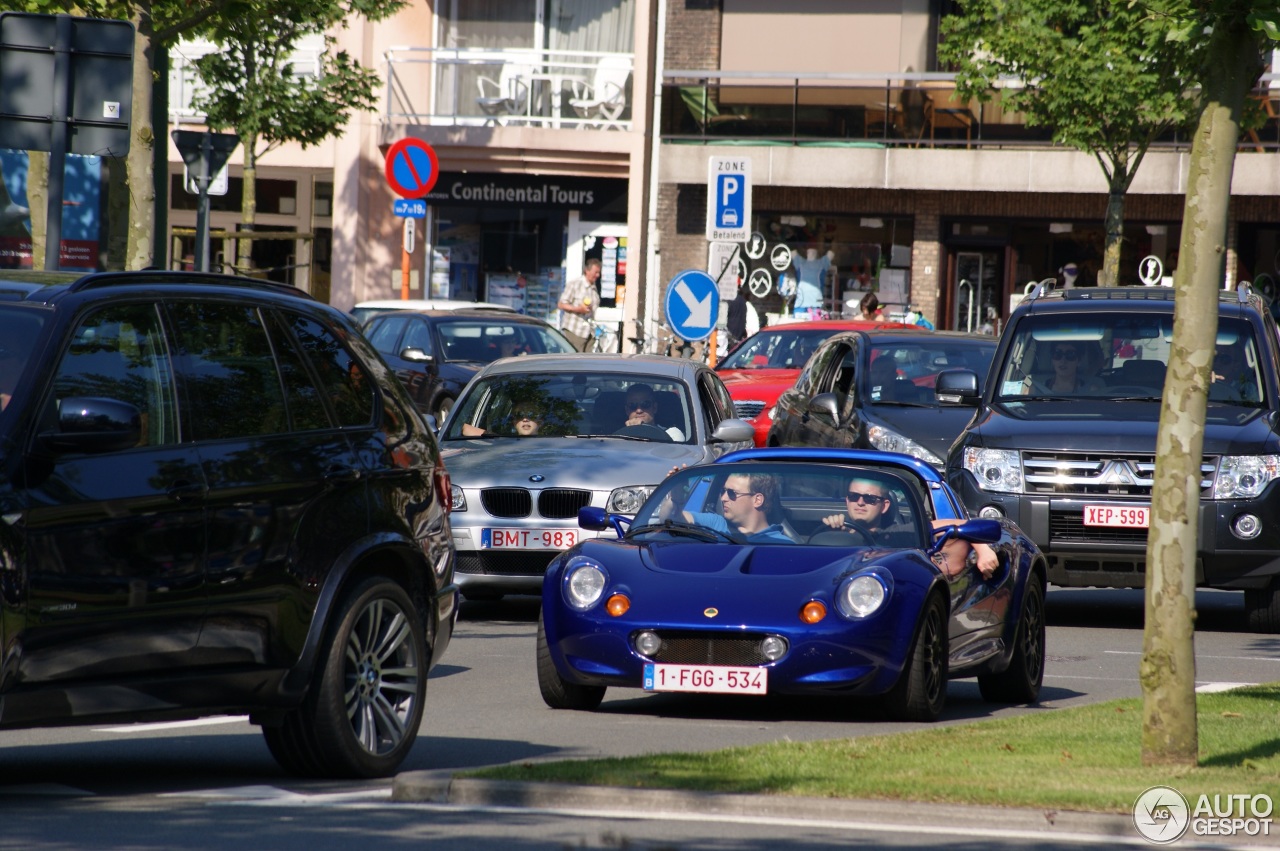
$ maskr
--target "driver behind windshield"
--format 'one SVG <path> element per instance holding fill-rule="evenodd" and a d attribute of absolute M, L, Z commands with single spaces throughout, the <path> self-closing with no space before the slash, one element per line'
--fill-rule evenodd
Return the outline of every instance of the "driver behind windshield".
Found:
<path fill-rule="evenodd" d="M 833 514 L 823 518 L 823 524 L 836 529 L 846 529 L 852 534 L 858 534 L 857 523 L 871 532 L 876 543 L 888 546 L 899 534 L 915 535 L 914 528 L 909 524 L 887 522 L 892 506 L 892 499 L 878 479 L 855 477 L 849 481 L 845 498 L 847 515 Z M 993 576 L 999 564 L 997 554 L 988 544 L 975 544 L 959 539 L 951 539 L 943 547 L 936 563 L 948 579 L 956 578 L 964 570 L 971 548 L 977 555 L 977 568 L 985 579 Z M 936 519 L 931 522 L 935 531 L 960 522 L 954 520 Z"/>
<path fill-rule="evenodd" d="M 656 421 L 657 399 L 650 384 L 638 383 L 628 387 L 624 403 L 624 427 L 628 427 L 648 425 L 657 428 L 662 428 Z M 686 438 L 679 428 L 673 426 L 664 429 L 674 442 L 683 442 Z"/>
<path fill-rule="evenodd" d="M 725 534 L 731 534 L 731 530 L 745 537 L 745 543 L 794 543 L 786 534 L 780 523 L 770 523 L 769 517 L 775 512 L 778 501 L 778 483 L 774 476 L 766 474 L 729 474 L 719 494 L 721 513 L 682 511 L 683 520 Z M 658 512 L 659 519 L 668 520 L 673 512 L 673 504 L 669 493 Z"/>

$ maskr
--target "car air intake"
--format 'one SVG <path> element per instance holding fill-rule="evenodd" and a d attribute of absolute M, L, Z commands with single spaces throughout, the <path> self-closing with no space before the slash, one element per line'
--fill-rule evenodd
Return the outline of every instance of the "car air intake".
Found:
<path fill-rule="evenodd" d="M 579 509 L 590 504 L 591 491 L 564 489 L 547 489 L 540 493 L 538 499 L 538 512 L 541 517 L 551 519 L 576 518 Z"/>
<path fill-rule="evenodd" d="M 532 511 L 532 500 L 528 490 L 521 488 L 490 488 L 481 491 L 481 500 L 484 508 L 491 516 L 505 518 L 519 518 L 528 517 Z"/>

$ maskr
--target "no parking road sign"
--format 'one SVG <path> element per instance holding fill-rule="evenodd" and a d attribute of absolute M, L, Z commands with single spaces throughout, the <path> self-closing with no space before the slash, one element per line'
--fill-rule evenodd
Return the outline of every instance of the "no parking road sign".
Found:
<path fill-rule="evenodd" d="M 673 332 L 682 339 L 693 342 L 704 340 L 710 336 L 718 317 L 720 298 L 716 282 L 710 275 L 699 270 L 686 270 L 677 274 L 669 283 L 664 304 L 664 310 L 668 324 Z"/>
<path fill-rule="evenodd" d="M 387 152 L 385 163 L 385 172 L 389 186 L 397 194 L 405 198 L 425 198 L 434 186 L 439 176 L 438 158 L 433 148 L 425 142 L 414 138 L 405 138 L 394 143 Z"/>

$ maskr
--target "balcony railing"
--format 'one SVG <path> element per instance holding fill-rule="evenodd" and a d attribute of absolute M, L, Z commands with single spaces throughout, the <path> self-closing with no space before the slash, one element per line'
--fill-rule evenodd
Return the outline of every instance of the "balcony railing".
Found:
<path fill-rule="evenodd" d="M 633 55 L 590 51 L 512 49 L 392 47 L 385 52 L 387 88 L 384 116 L 389 123 L 422 123 L 447 126 L 494 125 L 570 128 L 631 129 Z"/>
<path fill-rule="evenodd" d="M 660 134 L 665 141 L 752 141 L 764 144 L 848 144 L 926 147 L 1052 146 L 1052 129 L 1027 127 L 1021 113 L 1003 113 L 1000 88 L 986 104 L 959 98 L 950 73 L 838 74 L 674 70 L 664 72 Z M 633 54 L 581 51 L 396 47 L 387 50 L 385 115 L 388 122 L 451 125 L 509 125 L 630 129 L 633 98 Z M 193 66 L 194 60 L 217 47 L 198 38 L 181 44 L 170 56 L 170 121 L 175 124 L 204 120 L 189 104 L 203 84 Z M 1264 124 L 1241 135 L 1241 151 L 1280 151 L 1280 70 L 1264 74 L 1251 96 Z M 318 76 L 321 41 L 301 44 L 291 59 L 293 74 Z M 1157 148 L 1189 149 L 1191 139 L 1185 130 L 1174 130 L 1155 142 Z"/>
<path fill-rule="evenodd" d="M 772 72 L 674 71 L 663 73 L 660 134 L 663 141 L 712 143 L 734 141 L 789 145 L 847 145 L 851 147 L 991 147 L 1053 146 L 1051 127 L 1028 127 L 1021 113 L 1006 113 L 1000 104 L 1004 91 L 1018 82 L 993 90 L 986 104 L 957 94 L 954 73 L 900 73 L 890 77 L 867 74 L 780 74 Z M 1252 95 L 1266 118 L 1262 127 L 1242 135 L 1241 150 L 1280 151 L 1280 119 L 1276 119 L 1280 95 L 1280 74 L 1266 73 Z M 1190 134 L 1180 127 L 1163 135 L 1152 146 L 1161 149 L 1190 149 Z"/>

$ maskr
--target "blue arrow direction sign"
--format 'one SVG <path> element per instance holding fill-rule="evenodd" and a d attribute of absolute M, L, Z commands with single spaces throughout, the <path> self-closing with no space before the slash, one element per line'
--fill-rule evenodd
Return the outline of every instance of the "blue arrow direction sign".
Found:
<path fill-rule="evenodd" d="M 715 280 L 708 274 L 699 270 L 685 270 L 673 277 L 668 286 L 664 304 L 665 317 L 672 331 L 681 338 L 693 342 L 700 341 L 709 337 L 718 317 L 720 297 Z"/>
<path fill-rule="evenodd" d="M 396 199 L 393 203 L 393 212 L 395 216 L 409 218 L 425 218 L 427 205 L 425 200 L 421 199 Z"/>

